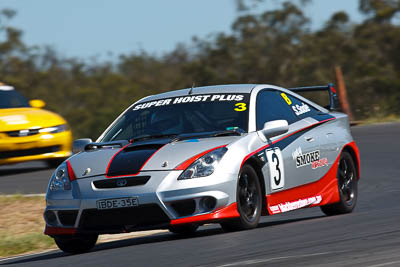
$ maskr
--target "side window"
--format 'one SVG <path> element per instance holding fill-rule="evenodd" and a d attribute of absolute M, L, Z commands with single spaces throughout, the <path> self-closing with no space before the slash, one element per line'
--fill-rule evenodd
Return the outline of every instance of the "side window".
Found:
<path fill-rule="evenodd" d="M 291 110 L 290 106 L 287 100 L 286 100 L 280 95 L 278 91 L 266 90 L 261 92 L 257 95 L 256 106 L 256 124 L 257 130 L 263 129 L 265 122 L 276 120 L 280 120 L 284 119 L 288 121 L 289 124 L 293 123 L 296 119 L 295 115 Z"/>
<path fill-rule="evenodd" d="M 281 97 L 283 98 L 288 105 L 292 111 L 297 121 L 305 118 L 310 117 L 317 115 L 319 111 L 313 107 L 309 105 L 297 98 L 289 94 L 286 94 L 282 92 L 280 92 Z"/>

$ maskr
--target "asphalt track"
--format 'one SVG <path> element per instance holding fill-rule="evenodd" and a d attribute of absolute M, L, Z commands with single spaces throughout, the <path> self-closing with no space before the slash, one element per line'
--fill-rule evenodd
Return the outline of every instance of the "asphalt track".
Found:
<path fill-rule="evenodd" d="M 372 126 L 353 127 L 352 130 L 356 141 L 360 149 L 362 165 L 358 204 L 353 214 L 330 217 L 324 216 L 319 208 L 298 210 L 285 214 L 267 217 L 263 217 L 260 226 L 254 230 L 230 233 L 224 233 L 216 226 L 202 227 L 196 236 L 189 238 L 180 238 L 172 234 L 166 233 L 97 245 L 93 252 L 79 255 L 68 255 L 58 251 L 54 251 L 31 256 L 22 257 L 6 261 L 0 261 L 0 265 L 21 266 L 152 266 L 361 266 L 379 267 L 384 266 L 400 266 L 400 162 L 399 158 L 400 146 L 400 124 L 384 124 Z M 0 188 L 8 192 L 22 190 L 23 192 L 36 193 L 47 184 L 50 171 L 42 168 L 27 167 L 29 172 L 20 171 L 16 174 L 11 171 L 0 170 Z M 20 185 L 25 183 L 29 189 L 25 190 Z"/>

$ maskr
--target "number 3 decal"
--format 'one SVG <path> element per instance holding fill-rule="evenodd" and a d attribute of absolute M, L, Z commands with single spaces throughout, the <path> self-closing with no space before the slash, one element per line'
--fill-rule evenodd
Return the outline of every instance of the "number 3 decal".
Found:
<path fill-rule="evenodd" d="M 278 148 L 273 148 L 273 149 L 265 151 L 269 166 L 270 180 L 271 189 L 274 190 L 280 189 L 284 187 L 284 167 L 281 150 Z"/>
<path fill-rule="evenodd" d="M 239 111 L 245 111 L 247 109 L 246 104 L 247 103 L 238 103 L 234 105 L 237 107 L 233 110 L 237 111 L 241 112 Z"/>

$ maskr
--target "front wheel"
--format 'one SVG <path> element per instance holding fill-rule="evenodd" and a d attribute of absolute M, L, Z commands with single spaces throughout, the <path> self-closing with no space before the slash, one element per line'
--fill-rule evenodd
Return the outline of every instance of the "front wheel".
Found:
<path fill-rule="evenodd" d="M 350 213 L 352 212 L 356 205 L 357 198 L 358 194 L 358 181 L 357 174 L 354 162 L 352 157 L 349 153 L 345 151 L 340 156 L 338 168 L 337 172 L 338 186 L 340 201 L 336 203 L 323 206 L 321 206 L 321 210 L 328 216 L 335 215 Z"/>
<path fill-rule="evenodd" d="M 63 235 L 55 236 L 54 238 L 55 242 L 59 248 L 61 250 L 67 253 L 70 253 L 74 254 L 87 252 L 91 250 L 95 245 L 97 241 L 98 237 L 99 236 L 94 234 L 92 235 Z"/>
<path fill-rule="evenodd" d="M 262 196 L 261 189 L 258 177 L 254 169 L 249 165 L 244 165 L 239 174 L 239 178 L 237 186 L 237 208 L 240 215 L 239 218 L 221 223 L 221 227 L 226 231 L 231 231 L 244 230 L 249 229 L 256 228 L 259 222 L 261 214 L 262 204 Z"/>

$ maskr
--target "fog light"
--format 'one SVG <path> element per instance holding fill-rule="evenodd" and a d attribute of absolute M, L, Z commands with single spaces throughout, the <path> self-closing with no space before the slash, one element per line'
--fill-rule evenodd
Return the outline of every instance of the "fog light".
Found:
<path fill-rule="evenodd" d="M 210 211 L 214 209 L 216 205 L 216 199 L 213 197 L 205 197 L 201 199 L 200 204 L 200 205 L 205 212 Z"/>
<path fill-rule="evenodd" d="M 52 225 L 56 224 L 57 220 L 57 218 L 55 212 L 50 210 L 47 210 L 44 215 L 47 223 L 51 225 Z"/>

